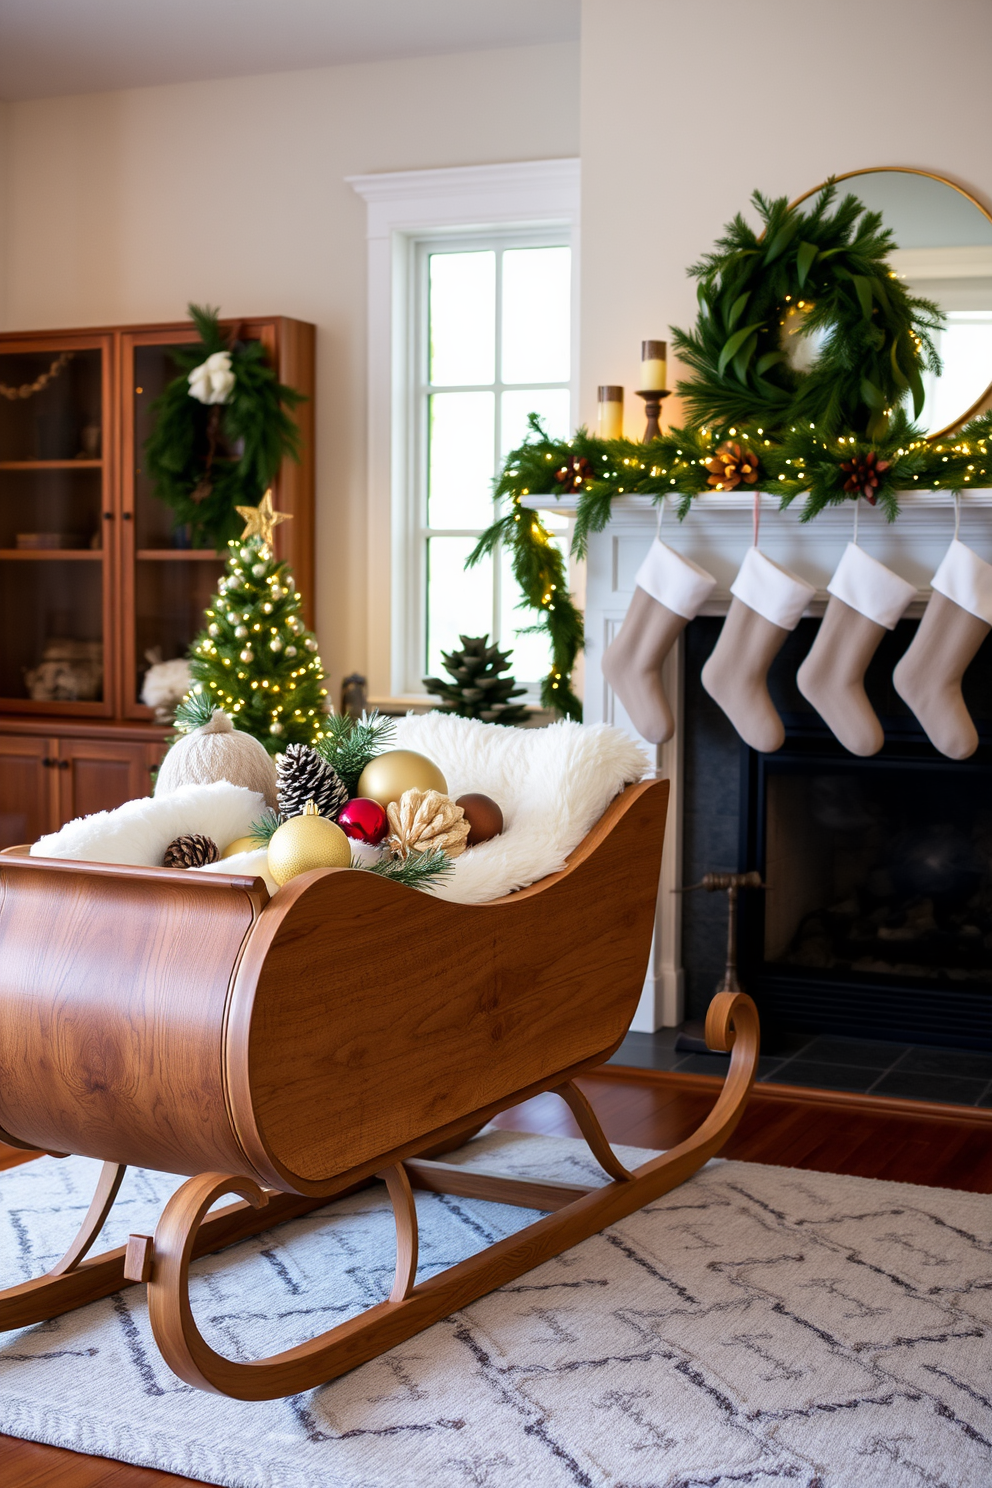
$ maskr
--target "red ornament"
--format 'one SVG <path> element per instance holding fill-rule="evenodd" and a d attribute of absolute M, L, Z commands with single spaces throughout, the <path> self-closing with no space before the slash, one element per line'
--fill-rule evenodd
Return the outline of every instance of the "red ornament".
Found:
<path fill-rule="evenodd" d="M 495 801 L 480 793 L 469 793 L 459 797 L 455 803 L 462 808 L 465 818 L 469 823 L 470 831 L 466 844 L 470 847 L 491 839 L 502 832 L 504 823 L 501 809 Z"/>
<path fill-rule="evenodd" d="M 385 809 L 376 801 L 362 797 L 355 797 L 344 807 L 336 818 L 337 824 L 349 839 L 376 846 L 383 841 L 389 830 L 388 819 Z"/>

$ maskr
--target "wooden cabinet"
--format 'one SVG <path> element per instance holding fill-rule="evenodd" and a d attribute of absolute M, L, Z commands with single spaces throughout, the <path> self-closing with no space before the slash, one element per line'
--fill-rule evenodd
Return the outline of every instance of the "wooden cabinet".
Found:
<path fill-rule="evenodd" d="M 139 698 L 150 657 L 166 660 L 185 655 L 223 568 L 222 556 L 185 547 L 184 533 L 174 531 L 171 511 L 158 500 L 141 466 L 154 400 L 178 371 L 171 352 L 197 340 L 188 322 L 0 336 L 0 845 L 31 840 L 74 816 L 112 807 L 149 789 L 149 768 L 161 757 L 163 733 Z M 294 517 L 276 530 L 276 553 L 289 561 L 308 610 L 313 592 L 314 468 L 313 442 L 314 326 L 282 317 L 258 317 L 228 324 L 233 337 L 261 341 L 279 378 L 306 395 L 296 414 L 303 438 L 303 460 L 284 462 L 274 486 L 274 504 Z"/>
<path fill-rule="evenodd" d="M 153 775 L 165 753 L 168 730 L 110 727 L 100 731 L 91 724 L 84 735 L 73 733 L 72 726 L 52 723 L 53 733 L 0 732 L 0 848 L 29 843 L 74 818 L 113 808 L 128 800 L 150 793 Z"/>

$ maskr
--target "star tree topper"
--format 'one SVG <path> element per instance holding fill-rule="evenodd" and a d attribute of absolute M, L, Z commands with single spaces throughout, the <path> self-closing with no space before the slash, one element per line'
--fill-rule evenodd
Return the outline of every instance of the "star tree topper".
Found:
<path fill-rule="evenodd" d="M 264 547 L 271 549 L 274 529 L 279 524 L 292 518 L 292 514 L 283 513 L 274 511 L 272 503 L 272 492 L 269 488 L 257 507 L 237 505 L 236 510 L 247 522 L 241 537 L 242 541 L 256 535 L 260 537 Z"/>

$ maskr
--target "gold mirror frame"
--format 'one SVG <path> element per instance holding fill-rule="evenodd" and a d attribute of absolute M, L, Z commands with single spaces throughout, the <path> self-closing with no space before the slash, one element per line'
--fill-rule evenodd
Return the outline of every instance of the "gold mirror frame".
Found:
<path fill-rule="evenodd" d="M 970 191 L 937 173 L 911 167 L 897 166 L 877 166 L 848 171 L 832 178 L 837 183 L 857 177 L 885 172 L 922 176 L 936 181 L 953 189 L 970 202 L 992 225 L 992 214 Z M 925 436 L 926 440 L 931 443 L 942 438 L 963 426 L 967 421 L 981 412 L 992 399 L 992 380 L 981 395 L 959 418 L 943 428 Z M 796 207 L 821 191 L 827 183 L 823 183 L 808 190 L 791 202 L 790 209 Z"/>

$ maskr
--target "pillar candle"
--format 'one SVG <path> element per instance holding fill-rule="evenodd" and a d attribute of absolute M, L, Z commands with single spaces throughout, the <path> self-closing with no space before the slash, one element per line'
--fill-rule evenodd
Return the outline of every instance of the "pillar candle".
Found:
<path fill-rule="evenodd" d="M 641 342 L 641 391 L 664 391 L 666 387 L 667 363 L 667 343 L 662 340 L 646 340 Z"/>
<path fill-rule="evenodd" d="M 621 439 L 623 432 L 623 387 L 615 385 L 601 385 L 598 389 L 598 434 L 601 439 Z"/>

